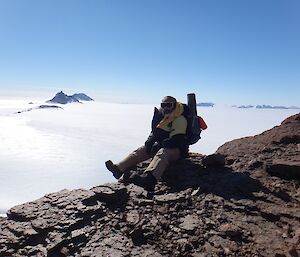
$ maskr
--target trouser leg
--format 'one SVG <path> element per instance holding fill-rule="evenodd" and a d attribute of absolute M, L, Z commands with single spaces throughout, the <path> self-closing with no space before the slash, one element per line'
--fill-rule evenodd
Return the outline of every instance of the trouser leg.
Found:
<path fill-rule="evenodd" d="M 170 163 L 170 162 L 175 161 L 180 159 L 180 151 L 178 148 L 172 149 L 161 148 L 156 154 L 149 165 L 145 171 L 146 172 L 151 172 L 157 180 L 160 180 L 164 172 Z"/>
<path fill-rule="evenodd" d="M 139 163 L 149 159 L 154 156 L 153 155 L 146 153 L 146 149 L 145 146 L 142 146 L 137 149 L 130 154 L 124 159 L 117 164 L 117 165 L 121 172 L 123 172 L 132 167 L 133 167 Z"/>

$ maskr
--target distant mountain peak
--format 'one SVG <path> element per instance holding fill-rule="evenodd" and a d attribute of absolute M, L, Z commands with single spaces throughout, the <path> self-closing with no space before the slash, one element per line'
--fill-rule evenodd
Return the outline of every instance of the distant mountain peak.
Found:
<path fill-rule="evenodd" d="M 261 105 L 255 105 L 257 106 L 252 105 L 248 105 L 234 106 L 232 107 L 236 107 L 242 109 L 252 108 L 261 109 L 300 109 L 299 107 L 295 106 L 289 106 L 291 107 L 283 106 L 274 106 L 263 104 Z"/>
<path fill-rule="evenodd" d="M 197 106 L 202 107 L 214 107 L 215 104 L 211 102 L 203 102 L 201 103 L 197 103 Z"/>
<path fill-rule="evenodd" d="M 81 93 L 74 94 L 71 96 L 70 96 L 66 94 L 62 91 L 61 91 L 57 93 L 56 94 L 52 99 L 47 101 L 49 103 L 54 103 L 65 104 L 75 102 L 80 102 L 80 100 L 85 101 L 92 101 L 94 100 L 85 94 Z"/>
<path fill-rule="evenodd" d="M 77 94 L 73 94 L 72 97 L 76 98 L 77 100 L 86 101 L 94 101 L 92 98 L 83 93 L 75 93 Z"/>

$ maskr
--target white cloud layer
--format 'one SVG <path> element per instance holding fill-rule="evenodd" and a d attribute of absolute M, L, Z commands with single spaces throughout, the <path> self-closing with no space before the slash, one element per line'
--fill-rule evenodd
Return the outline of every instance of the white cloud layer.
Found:
<path fill-rule="evenodd" d="M 41 103 L 29 106 L 27 101 L 0 100 L 0 214 L 6 212 L 12 206 L 41 197 L 45 194 L 67 188 L 89 188 L 107 182 L 115 181 L 112 175 L 105 169 L 104 162 L 109 159 L 118 161 L 144 143 L 150 131 L 150 125 L 154 107 L 150 105 L 128 104 L 115 104 L 95 102 L 89 102 L 82 104 L 71 104 L 63 106 L 64 110 L 36 110 L 20 114 L 15 114 L 16 111 L 33 107 Z M 208 125 L 208 129 L 202 133 L 202 139 L 195 145 L 191 146 L 191 151 L 206 154 L 210 154 L 216 151 L 217 147 L 228 141 L 233 139 L 257 134 L 280 124 L 283 119 L 297 112 L 297 110 L 272 110 L 242 109 L 227 107 L 217 107 L 215 108 L 198 108 L 198 114 L 204 118 Z"/>

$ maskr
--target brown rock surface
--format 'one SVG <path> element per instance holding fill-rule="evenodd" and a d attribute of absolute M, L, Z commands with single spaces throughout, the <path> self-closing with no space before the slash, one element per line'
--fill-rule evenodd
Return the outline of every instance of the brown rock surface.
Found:
<path fill-rule="evenodd" d="M 226 163 L 236 170 L 242 170 L 249 169 L 247 170 L 262 169 L 268 171 L 271 175 L 276 175 L 280 177 L 293 178 L 300 179 L 300 114 L 298 114 L 288 118 L 282 122 L 282 124 L 262 133 L 262 134 L 251 137 L 247 137 L 234 140 L 223 145 L 216 152 L 223 155 L 226 157 Z"/>
<path fill-rule="evenodd" d="M 196 256 L 300 256 L 300 215 L 299 156 L 300 114 L 286 120 L 280 125 L 259 135 L 231 141 L 220 147 L 215 155 L 205 156 L 198 154 L 191 154 L 190 158 L 174 163 L 167 171 L 163 181 L 159 182 L 154 193 L 150 194 L 140 187 L 131 184 L 125 185 L 118 183 L 106 184 L 89 189 L 65 190 L 47 195 L 35 201 L 16 206 L 9 210 L 7 217 L 0 219 L 0 256 L 82 256 Z M 142 164 L 134 170 L 141 173 L 145 168 L 146 164 Z"/>

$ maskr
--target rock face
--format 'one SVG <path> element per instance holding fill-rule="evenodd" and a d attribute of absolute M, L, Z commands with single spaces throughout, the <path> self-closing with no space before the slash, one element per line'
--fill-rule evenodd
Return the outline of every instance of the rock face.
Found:
<path fill-rule="evenodd" d="M 300 114 L 292 116 L 283 121 L 281 125 L 253 137 L 248 137 L 231 141 L 231 142 L 226 143 L 217 150 L 217 153 L 224 155 L 228 164 L 235 170 L 241 171 L 246 170 L 258 170 L 262 169 L 265 170 L 272 175 L 275 175 L 283 178 L 300 179 Z"/>
<path fill-rule="evenodd" d="M 300 256 L 300 192 L 299 173 L 300 113 L 284 121 L 281 125 L 259 135 L 231 141 L 220 147 L 216 154 L 208 156 L 191 153 L 190 158 L 173 163 L 166 172 L 161 182 L 157 183 L 155 192 L 149 193 L 142 188 L 132 184 L 110 183 L 89 189 L 65 190 L 45 196 L 35 201 L 14 207 L 7 212 L 7 218 L 0 219 L 0 256 L 116 256 L 257 256 Z M 134 169 L 135 172 L 143 172 L 148 163 L 144 162 Z"/>

